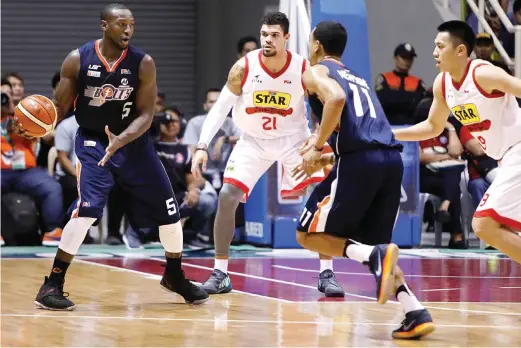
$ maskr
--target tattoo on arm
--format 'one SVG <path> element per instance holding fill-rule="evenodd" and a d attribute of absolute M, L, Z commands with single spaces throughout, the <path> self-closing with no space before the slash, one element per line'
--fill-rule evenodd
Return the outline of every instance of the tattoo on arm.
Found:
<path fill-rule="evenodd" d="M 235 94 L 240 94 L 240 93 L 242 89 L 241 83 L 244 76 L 245 70 L 245 65 L 243 59 L 241 59 L 234 64 L 229 73 L 227 83 L 227 87 L 233 92 L 239 92 Z"/>

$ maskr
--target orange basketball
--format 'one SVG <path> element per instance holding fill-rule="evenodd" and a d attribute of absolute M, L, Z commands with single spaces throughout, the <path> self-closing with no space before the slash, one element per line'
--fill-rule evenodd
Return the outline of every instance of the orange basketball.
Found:
<path fill-rule="evenodd" d="M 32 95 L 22 99 L 15 109 L 15 116 L 22 125 L 28 135 L 35 137 L 42 137 L 55 128 L 57 119 L 57 112 L 55 106 L 49 98 L 41 95 Z"/>

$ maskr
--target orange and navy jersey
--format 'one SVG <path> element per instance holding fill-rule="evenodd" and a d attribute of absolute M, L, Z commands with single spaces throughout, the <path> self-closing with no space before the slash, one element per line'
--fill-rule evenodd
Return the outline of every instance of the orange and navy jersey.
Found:
<path fill-rule="evenodd" d="M 99 46 L 100 40 L 88 42 L 79 48 L 81 63 L 77 81 L 78 96 L 75 102 L 75 116 L 80 127 L 103 134 L 106 124 L 115 135 L 121 133 L 138 115 L 136 104 L 137 91 L 139 87 L 139 69 L 141 61 L 146 54 L 141 50 L 131 45 L 123 51 L 117 61 L 110 65 L 102 55 Z"/>
<path fill-rule="evenodd" d="M 406 74 L 398 74 L 393 71 L 381 74 L 384 80 L 377 80 L 377 91 L 378 89 L 379 81 L 384 82 L 390 89 L 395 90 L 403 90 L 407 92 L 416 92 L 420 90 L 425 90 L 422 80 L 418 77 Z"/>
<path fill-rule="evenodd" d="M 36 157 L 33 149 L 35 140 L 28 139 L 18 136 L 12 132 L 8 132 L 2 124 L 1 149 L 2 158 L 1 163 L 1 169 L 14 170 L 19 170 L 36 167 Z"/>

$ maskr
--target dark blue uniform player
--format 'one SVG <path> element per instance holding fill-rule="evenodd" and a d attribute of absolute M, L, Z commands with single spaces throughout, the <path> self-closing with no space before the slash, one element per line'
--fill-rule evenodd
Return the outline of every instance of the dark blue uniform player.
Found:
<path fill-rule="evenodd" d="M 343 65 L 340 60 L 347 42 L 347 33 L 344 27 L 336 22 L 320 22 L 310 36 L 310 68 L 302 76 L 310 96 L 310 104 L 315 115 L 321 120 L 317 136 L 310 138 L 302 151 L 304 161 L 294 175 L 309 175 L 329 161 L 336 163 L 328 178 L 319 184 L 311 195 L 299 220 L 297 239 L 303 247 L 312 251 L 331 256 L 343 256 L 367 265 L 376 278 L 377 288 L 376 296 L 378 303 L 384 304 L 393 292 L 405 308 L 406 317 L 401 326 L 392 333 L 394 338 L 417 338 L 431 333 L 435 328 L 430 315 L 418 301 L 405 283 L 403 273 L 397 265 L 399 251 L 397 246 L 391 243 L 392 232 L 399 208 L 403 165 L 400 153 L 402 146 L 395 140 L 390 126 L 379 102 L 365 80 Z M 336 132 L 336 144 L 332 144 L 335 152 L 333 156 L 321 154 L 322 147 L 333 132 Z"/>
<path fill-rule="evenodd" d="M 111 4 L 102 11 L 101 18 L 103 38 L 86 44 L 70 53 L 63 63 L 61 71 L 61 79 L 56 91 L 56 103 L 59 120 L 68 111 L 77 96 L 75 114 L 80 127 L 76 135 L 75 148 L 78 159 L 77 174 L 79 195 L 70 221 L 65 227 L 51 273 L 42 286 L 34 302 L 40 308 L 56 310 L 72 310 L 76 306 L 63 295 L 64 278 L 67 269 L 85 237 L 90 226 L 101 217 L 109 193 L 115 182 L 128 194 L 127 211 L 131 225 L 138 227 L 159 227 L 160 240 L 165 249 L 167 264 L 161 283 L 162 288 L 179 293 L 189 303 L 203 303 L 209 298 L 207 293 L 186 279 L 181 267 L 181 256 L 183 245 L 183 237 L 177 205 L 168 177 L 147 134 L 154 115 L 154 107 L 157 90 L 155 65 L 152 58 L 139 49 L 128 44 L 134 31 L 134 19 L 130 10 L 123 5 Z"/>

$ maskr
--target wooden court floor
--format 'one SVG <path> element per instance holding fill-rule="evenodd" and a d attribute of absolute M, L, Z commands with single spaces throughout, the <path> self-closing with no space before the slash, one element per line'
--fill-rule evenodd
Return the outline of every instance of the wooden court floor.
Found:
<path fill-rule="evenodd" d="M 85 346 L 106 347 L 120 346 L 137 347 L 163 346 L 177 347 L 433 347 L 521 347 L 521 306 L 519 302 L 427 302 L 438 329 L 431 335 L 419 341 L 392 340 L 390 333 L 402 321 L 402 312 L 397 304 L 391 303 L 381 306 L 360 296 L 338 302 L 322 302 L 320 294 L 311 288 L 298 287 L 296 294 L 308 291 L 314 296 L 314 301 L 303 295 L 303 301 L 286 299 L 282 296 L 271 296 L 273 288 L 266 296 L 244 291 L 212 296 L 206 304 L 198 306 L 184 304 L 179 296 L 160 290 L 157 264 L 148 270 L 139 271 L 78 259 L 69 269 L 65 290 L 69 291 L 78 308 L 72 312 L 53 312 L 36 309 L 32 302 L 44 277 L 48 272 L 53 259 L 1 259 L 1 347 L 23 346 L 38 347 L 60 346 L 75 347 Z M 189 274 L 193 267 L 185 267 L 190 278 L 206 278 L 208 270 L 204 275 Z M 492 285 L 483 279 L 485 289 Z M 290 292 L 295 286 L 286 284 Z"/>

